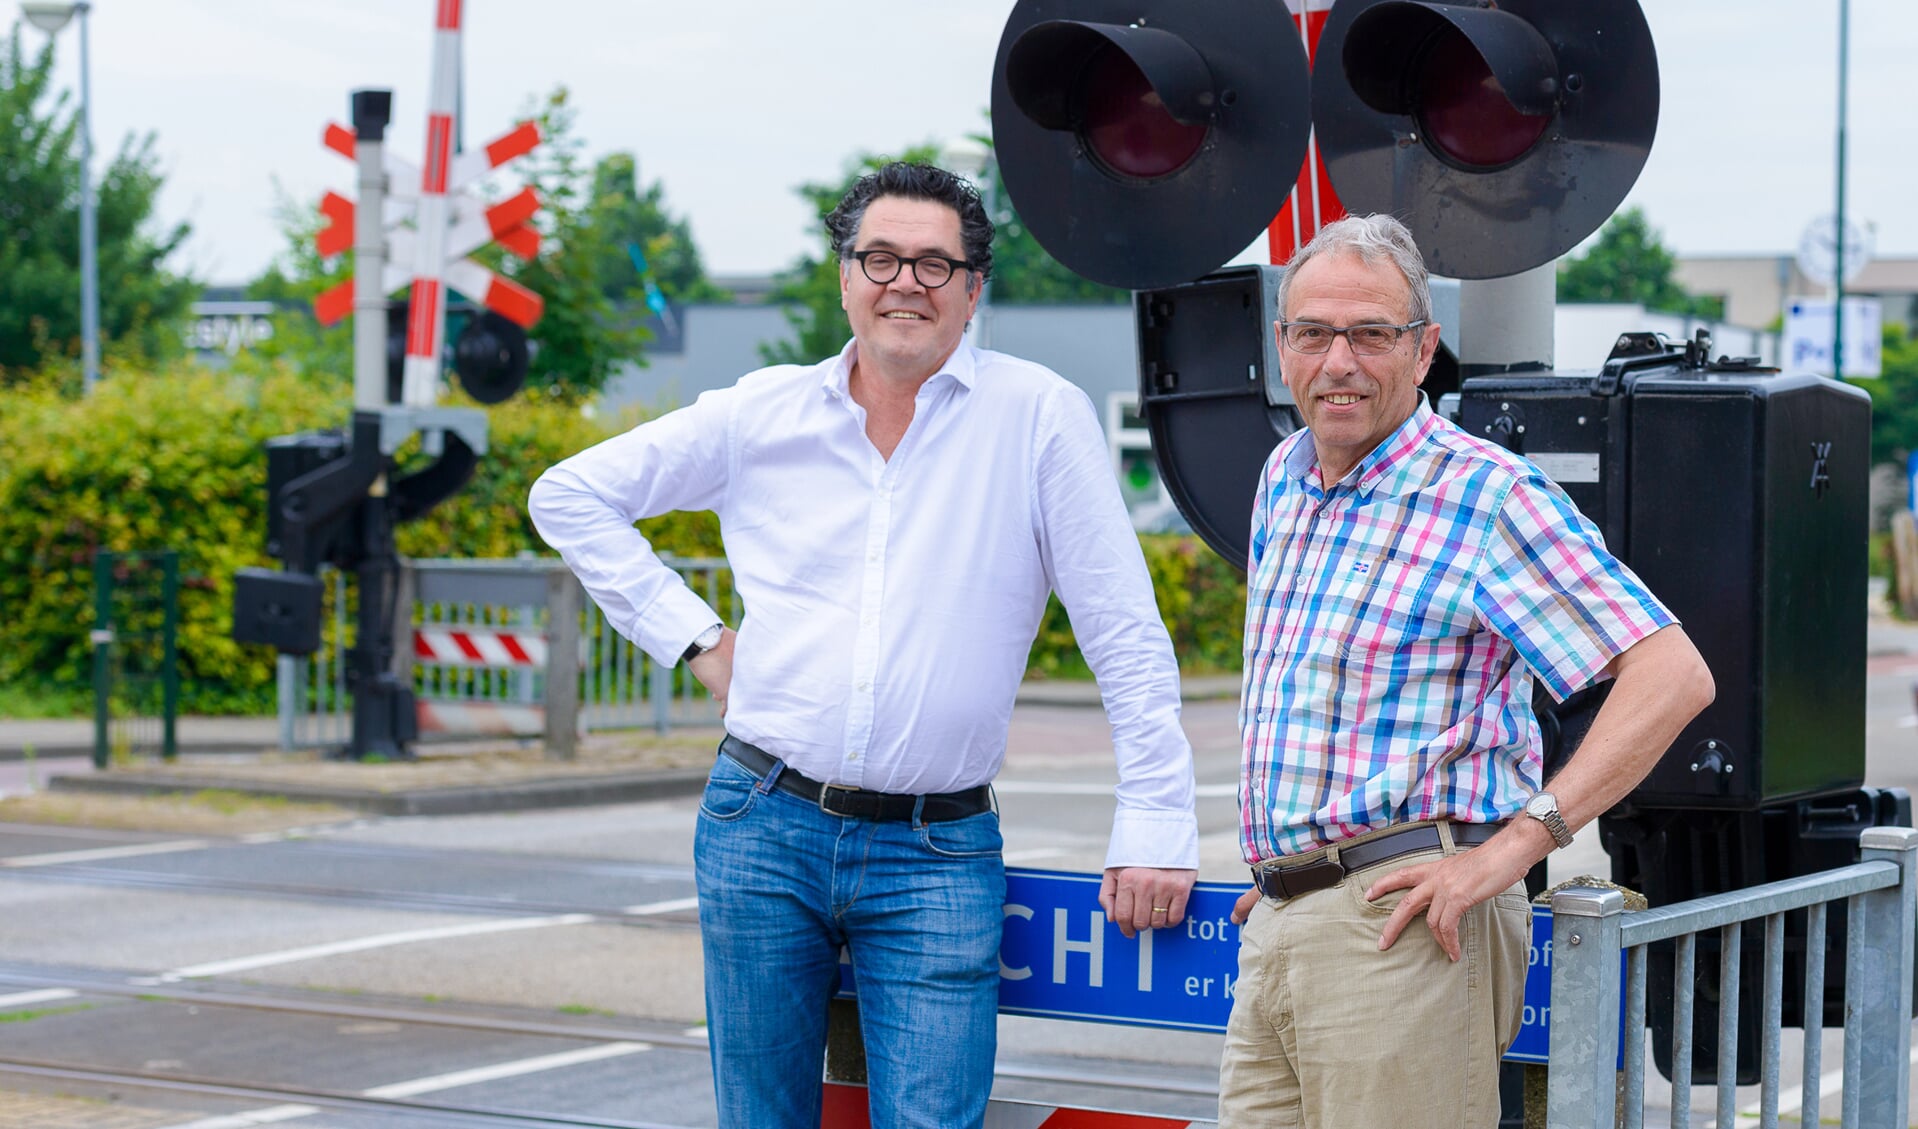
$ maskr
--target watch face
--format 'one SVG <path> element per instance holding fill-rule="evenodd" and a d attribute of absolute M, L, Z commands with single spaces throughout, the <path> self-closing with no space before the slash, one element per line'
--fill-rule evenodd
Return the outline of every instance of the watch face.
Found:
<path fill-rule="evenodd" d="M 1524 810 L 1527 814 L 1537 818 L 1542 818 L 1556 810 L 1556 799 L 1549 793 L 1541 792 L 1528 799 L 1524 806 Z"/>

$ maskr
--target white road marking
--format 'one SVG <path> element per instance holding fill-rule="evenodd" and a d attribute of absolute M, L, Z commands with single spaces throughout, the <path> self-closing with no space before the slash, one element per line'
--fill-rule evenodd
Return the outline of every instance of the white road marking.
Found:
<path fill-rule="evenodd" d="M 407 1098 L 454 1088 L 612 1058 L 652 1049 L 650 1044 L 634 1042 L 612 1042 L 569 1051 L 393 1083 L 360 1091 L 363 1097 L 388 1099 Z M 322 1112 L 319 1106 L 288 1104 L 176 1124 L 165 1129 L 243 1129 L 302 1118 Z"/>
<path fill-rule="evenodd" d="M 196 839 L 134 844 L 119 846 L 27 855 L 0 859 L 0 867 L 16 868 L 44 866 L 205 849 L 213 844 L 209 841 Z"/>
<path fill-rule="evenodd" d="M 1789 1088 L 1788 1093 L 1782 1085 L 1778 1112 L 1781 1117 L 1801 1112 L 1803 1098 L 1802 1082 Z M 1822 1107 L 1823 1099 L 1840 1093 L 1843 1088 L 1843 1071 L 1842 1067 L 1819 1076 L 1819 1091 Z M 1738 1112 L 1740 1117 L 1759 1117 L 1762 1113 L 1762 1103 L 1753 1103 Z M 1910 1055 L 1911 1064 L 1918 1068 L 1918 1047 Z M 1831 1111 L 1821 1111 L 1822 1116 Z"/>
<path fill-rule="evenodd" d="M 638 916 L 648 916 L 682 911 L 697 908 L 698 898 L 693 896 L 631 906 L 619 911 L 625 915 Z"/>
<path fill-rule="evenodd" d="M 162 1129 L 252 1129 L 257 1126 L 272 1124 L 312 1115 L 321 1112 L 319 1107 L 291 1104 L 258 1109 L 237 1114 L 215 1116 L 169 1126 Z"/>
<path fill-rule="evenodd" d="M 37 1003 L 54 1001 L 73 998 L 79 994 L 75 991 L 66 989 L 44 989 L 21 992 L 8 995 L 0 995 L 0 1007 L 14 1007 Z"/>
<path fill-rule="evenodd" d="M 992 784 L 994 791 L 1005 794 L 1111 796 L 1114 790 L 1114 784 L 1082 782 L 1010 781 L 1001 779 Z M 1237 783 L 1200 785 L 1195 788 L 1196 797 L 1203 798 L 1237 797 Z"/>
<path fill-rule="evenodd" d="M 1003 852 L 1002 859 L 1004 863 L 1015 865 L 1061 856 L 1068 853 L 1064 848 L 1032 848 L 1023 850 Z"/>
<path fill-rule="evenodd" d="M 621 1041 L 461 1071 L 453 1072 L 380 1086 L 363 1091 L 364 1096 L 378 1098 L 402 1098 L 621 1056 L 652 1049 L 651 1044 Z"/>
<path fill-rule="evenodd" d="M 568 914 L 538 918 L 492 919 L 453 926 L 395 932 L 184 967 L 161 974 L 157 982 L 166 983 L 191 978 L 212 976 L 410 943 L 590 922 L 596 919 L 590 914 Z"/>

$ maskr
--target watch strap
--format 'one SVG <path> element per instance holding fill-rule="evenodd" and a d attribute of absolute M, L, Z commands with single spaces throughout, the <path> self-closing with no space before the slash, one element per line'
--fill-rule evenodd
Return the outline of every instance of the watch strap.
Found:
<path fill-rule="evenodd" d="M 682 662 L 689 662 L 700 655 L 716 647 L 723 637 L 724 624 L 714 624 L 694 638 L 680 658 Z"/>

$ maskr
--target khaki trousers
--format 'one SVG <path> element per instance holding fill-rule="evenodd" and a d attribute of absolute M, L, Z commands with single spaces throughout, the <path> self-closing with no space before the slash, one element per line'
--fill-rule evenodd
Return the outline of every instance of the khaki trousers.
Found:
<path fill-rule="evenodd" d="M 1262 899 L 1242 929 L 1239 968 L 1221 1068 L 1220 1129 L 1495 1129 L 1499 1116 L 1498 1061 L 1519 1028 L 1530 941 L 1530 910 L 1522 882 L 1469 911 L 1460 928 L 1462 958 L 1452 963 L 1418 917 L 1387 952 L 1377 951 L 1378 936 L 1403 891 L 1367 903 L 1363 895 L 1370 882 L 1396 869 L 1441 857 L 1442 850 L 1407 856 L 1349 875 L 1342 884 L 1288 900 Z"/>

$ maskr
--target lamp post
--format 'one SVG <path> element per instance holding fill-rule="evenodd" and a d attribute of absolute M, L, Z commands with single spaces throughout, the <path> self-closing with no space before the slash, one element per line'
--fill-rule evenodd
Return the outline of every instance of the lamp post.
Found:
<path fill-rule="evenodd" d="M 989 218 L 993 216 L 995 209 L 994 177 L 987 180 L 984 175 L 991 160 L 991 150 L 971 137 L 963 136 L 946 143 L 941 149 L 938 158 L 941 167 L 966 177 L 981 188 L 982 203 Z M 981 349 L 990 347 L 989 317 L 990 279 L 983 282 L 971 332 L 974 345 Z"/>
<path fill-rule="evenodd" d="M 90 394 L 98 378 L 99 350 L 99 316 L 97 282 L 96 225 L 91 176 L 92 147 L 90 122 L 88 16 L 91 6 L 90 0 L 22 0 L 21 9 L 27 20 L 51 36 L 57 34 L 75 14 L 79 14 L 80 56 L 80 202 L 81 216 L 80 253 L 83 391 Z"/>

